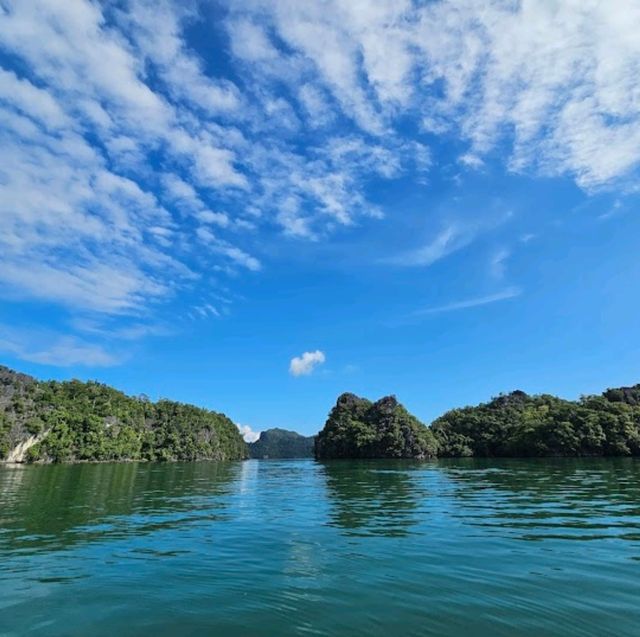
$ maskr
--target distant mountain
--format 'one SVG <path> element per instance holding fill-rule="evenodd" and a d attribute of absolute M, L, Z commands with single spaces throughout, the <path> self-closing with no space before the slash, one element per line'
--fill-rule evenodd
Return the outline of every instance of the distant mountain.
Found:
<path fill-rule="evenodd" d="M 249 452 L 250 457 L 259 459 L 268 458 L 296 458 L 313 457 L 314 453 L 314 436 L 306 437 L 296 432 L 286 430 L 278 428 L 273 428 L 261 432 L 259 439 L 255 442 L 248 444 Z"/>
<path fill-rule="evenodd" d="M 163 399 L 154 403 L 143 397 L 132 397 L 108 386 L 95 382 L 68 381 L 64 382 L 49 381 L 41 382 L 0 365 L 0 460 L 53 462 L 139 460 L 190 460 L 201 459 L 234 460 L 247 457 L 247 448 L 235 424 L 226 415 Z"/>
<path fill-rule="evenodd" d="M 339 397 L 316 441 L 315 454 L 318 459 L 345 458 L 414 458 L 421 459 L 435 457 L 437 450 L 437 443 L 431 431 L 400 404 L 394 396 L 387 396 L 374 403 L 346 392 Z"/>

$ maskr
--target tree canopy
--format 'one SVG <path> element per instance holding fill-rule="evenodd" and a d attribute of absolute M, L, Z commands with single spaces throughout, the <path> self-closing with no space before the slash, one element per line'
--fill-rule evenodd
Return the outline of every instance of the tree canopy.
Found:
<path fill-rule="evenodd" d="M 248 457 L 261 458 L 307 457 L 315 454 L 316 458 L 431 458 L 436 457 L 640 456 L 640 385 L 608 389 L 600 395 L 569 401 L 550 395 L 529 395 L 522 391 L 514 391 L 478 405 L 450 410 L 426 427 L 391 395 L 374 402 L 348 393 L 340 395 L 321 432 L 314 438 L 277 428 L 263 432 L 259 440 L 247 446 L 233 422 L 223 414 L 164 399 L 152 402 L 146 396 L 132 397 L 99 382 L 64 381 L 40 381 L 0 366 L 0 461 L 20 444 L 29 441 L 26 461 L 62 462 L 66 461 L 240 459 Z"/>
<path fill-rule="evenodd" d="M 502 395 L 480 405 L 450 410 L 438 418 L 427 428 L 408 412 L 391 395 L 374 403 L 351 394 L 343 394 L 331 412 L 324 428 L 317 437 L 316 458 L 395 458 L 468 457 L 640 456 L 640 385 L 605 390 L 600 396 L 584 396 L 575 402 L 544 394 L 531 396 L 520 390 Z"/>
<path fill-rule="evenodd" d="M 213 459 L 224 460 L 241 459 L 247 456 L 246 446 L 235 424 L 223 414 L 180 403 L 162 399 L 154 403 L 143 397 L 132 397 L 101 383 L 73 381 L 60 382 L 54 381 L 39 382 L 30 377 L 0 367 L 0 459 L 5 458 L 11 448 L 33 435 L 42 439 L 28 450 L 27 460 L 35 461 L 176 460 Z"/>
<path fill-rule="evenodd" d="M 437 440 L 440 456 L 518 457 L 539 456 L 619 456 L 640 455 L 640 384 L 633 387 L 610 389 L 599 396 L 585 396 L 577 401 L 569 401 L 549 395 L 531 396 L 521 391 L 515 391 L 474 407 L 451 410 L 434 421 L 431 428 Z"/>
<path fill-rule="evenodd" d="M 413 416 L 392 396 L 385 397 L 374 403 L 346 392 L 340 396 L 323 429 L 316 438 L 315 456 L 320 459 L 329 458 L 428 458 L 436 455 L 437 444 L 431 431 Z"/>

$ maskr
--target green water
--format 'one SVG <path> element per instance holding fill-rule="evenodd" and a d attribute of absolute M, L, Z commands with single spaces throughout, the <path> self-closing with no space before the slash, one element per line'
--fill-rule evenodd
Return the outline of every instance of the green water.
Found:
<path fill-rule="evenodd" d="M 568 636 L 619 637 L 640 635 L 640 463 L 632 460 L 556 461 L 458 461 L 431 463 L 375 462 L 252 461 L 230 464 L 127 464 L 0 468 L 0 635 L 89 636 L 161 636 L 168 635 L 277 636 L 281 635 L 527 637 Z"/>

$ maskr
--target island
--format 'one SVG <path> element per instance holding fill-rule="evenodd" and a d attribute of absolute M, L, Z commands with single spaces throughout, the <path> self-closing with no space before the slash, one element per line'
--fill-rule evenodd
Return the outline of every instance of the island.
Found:
<path fill-rule="evenodd" d="M 350 393 L 344 393 L 338 399 L 327 420 L 323 429 L 316 438 L 315 455 L 317 459 L 348 458 L 411 458 L 424 459 L 436 457 L 438 446 L 432 431 L 411 414 L 392 395 L 373 402 Z"/>
<path fill-rule="evenodd" d="M 373 403 L 348 393 L 340 396 L 316 442 L 316 458 L 401 458 L 462 457 L 553 457 L 640 456 L 640 385 L 607 390 L 598 396 L 584 396 L 575 402 L 546 394 L 531 396 L 520 390 L 498 396 L 487 403 L 448 411 L 427 427 L 406 411 L 392 395 Z"/>
<path fill-rule="evenodd" d="M 482 457 L 611 456 L 640 456 L 640 385 L 608 390 L 597 396 L 584 396 L 576 401 L 565 400 L 548 394 L 531 396 L 522 391 L 514 391 L 477 406 L 451 410 L 434 421 L 431 428 L 438 442 L 438 455 L 449 457 L 471 456 Z"/>
<path fill-rule="evenodd" d="M 249 457 L 256 459 L 299 458 L 310 458 L 314 456 L 314 448 L 315 436 L 304 436 L 296 432 L 278 428 L 272 428 L 261 432 L 259 439 L 254 442 L 248 443 Z"/>
<path fill-rule="evenodd" d="M 277 428 L 264 431 L 255 443 L 246 444 L 233 421 L 221 413 L 165 399 L 154 402 L 143 395 L 134 397 L 95 381 L 40 381 L 0 365 L 0 462 L 34 462 L 242 460 L 248 458 L 315 458 L 319 460 L 392 458 L 425 460 L 441 457 L 546 457 L 640 456 L 640 385 L 610 389 L 599 395 L 588 395 L 573 401 L 546 394 L 531 395 L 519 390 L 497 396 L 488 402 L 447 411 L 427 427 L 391 395 L 373 402 L 350 393 L 340 395 L 322 430 L 315 437 Z"/>
<path fill-rule="evenodd" d="M 164 399 L 152 403 L 146 396 L 132 397 L 101 383 L 72 380 L 63 382 L 53 381 L 41 382 L 0 365 L 0 459 L 11 462 L 54 462 L 156 460 L 239 460 L 247 457 L 247 447 L 236 425 L 224 414 Z"/>

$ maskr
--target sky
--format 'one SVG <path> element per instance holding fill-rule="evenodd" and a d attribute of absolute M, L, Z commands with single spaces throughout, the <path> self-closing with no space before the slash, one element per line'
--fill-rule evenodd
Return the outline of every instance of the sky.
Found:
<path fill-rule="evenodd" d="M 275 425 L 309 434 L 318 432 L 337 396 L 347 390 L 374 399 L 393 393 L 426 424 L 449 408 L 480 402 L 505 391 L 549 392 L 569 398 L 640 381 L 639 317 L 640 313 L 640 2 L 636 0 L 308 0 L 178 1 L 0 0 L 0 362 L 40 378 L 100 380 L 129 393 L 187 401 L 228 414 L 249 438 Z"/>

